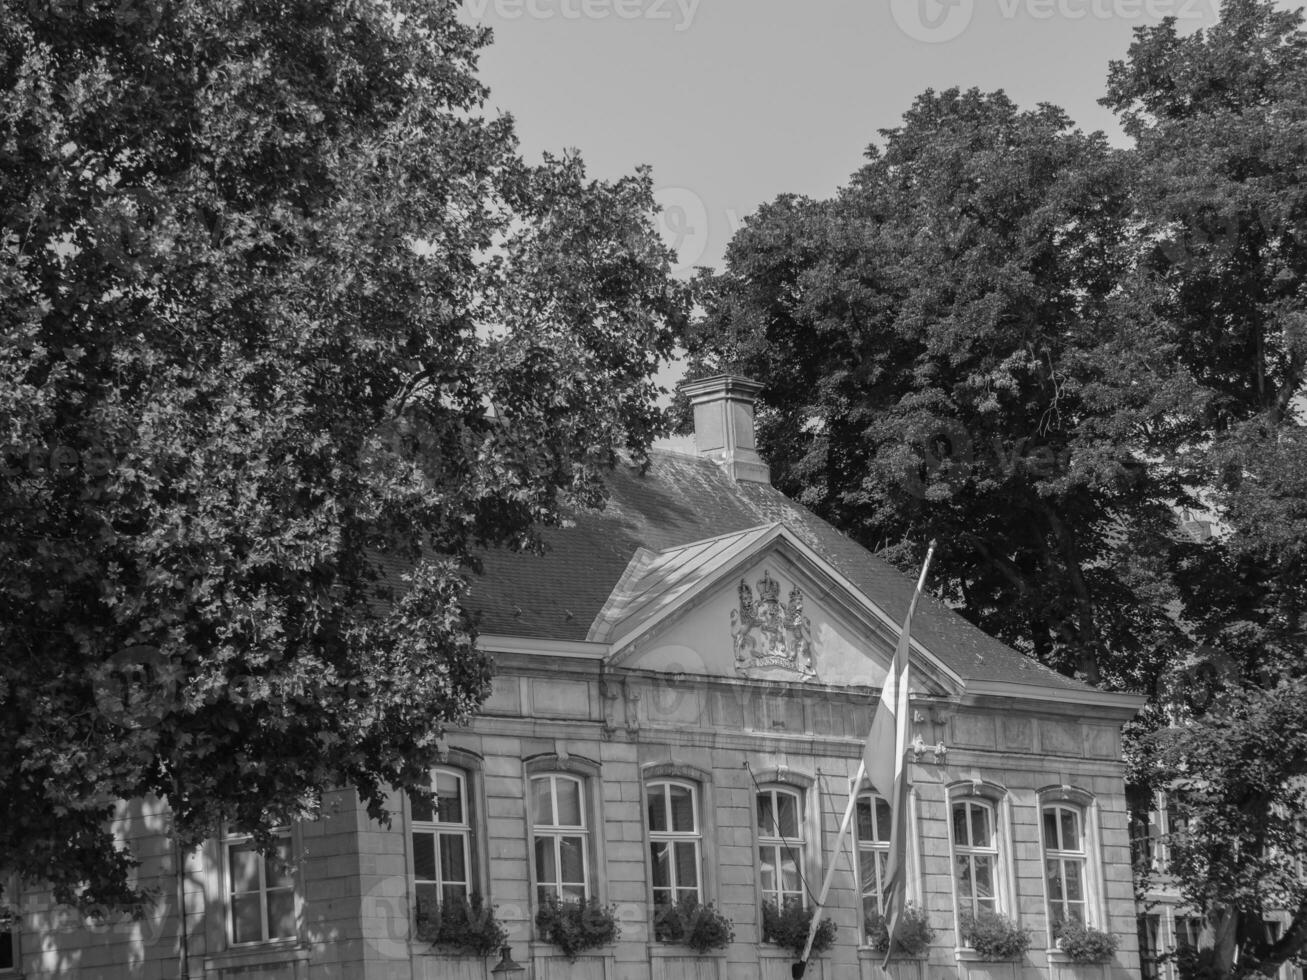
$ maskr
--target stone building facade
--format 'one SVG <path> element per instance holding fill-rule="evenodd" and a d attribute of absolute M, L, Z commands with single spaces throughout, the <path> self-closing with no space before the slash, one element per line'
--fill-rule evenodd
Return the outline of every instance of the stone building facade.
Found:
<path fill-rule="evenodd" d="M 851 783 L 914 584 L 771 487 L 751 439 L 754 385 L 726 376 L 695 384 L 697 451 L 658 450 L 649 469 L 615 472 L 610 505 L 551 533 L 545 557 L 489 554 L 474 599 L 482 618 L 482 642 L 498 663 L 493 693 L 469 728 L 447 733 L 433 785 L 442 804 L 436 810 L 395 795 L 389 827 L 371 822 L 347 789 L 329 795 L 320 818 L 286 829 L 284 870 L 232 835 L 183 858 L 190 976 L 207 980 L 488 980 L 498 959 L 449 954 L 415 937 L 417 904 L 479 893 L 508 931 L 511 954 L 531 980 L 736 980 L 789 977 L 794 956 L 762 935 L 765 905 L 808 904 L 832 861 L 836 871 L 824 913 L 838 926 L 833 945 L 815 960 L 807 976 L 871 980 L 882 958 L 867 943 L 865 915 L 879 911 L 878 882 L 887 846 L 886 804 Z M 1105 980 L 1140 976 L 1120 733 L 1141 699 L 1093 690 L 1022 657 L 932 600 L 923 600 L 913 626 L 908 889 L 936 934 L 926 953 L 890 963 L 898 980 Z M 178 976 L 179 904 L 164 807 L 140 800 L 121 805 L 121 824 L 161 895 L 156 912 L 141 923 L 80 924 L 46 905 L 39 890 L 21 895 L 22 921 L 0 954 L 0 976 L 169 979 Z M 569 961 L 532 923 L 545 897 L 598 898 L 619 920 L 620 938 Z M 733 942 L 703 955 L 657 936 L 659 904 L 674 896 L 712 903 L 733 922 Z M 1030 949 L 1018 959 L 988 962 L 958 937 L 963 915 L 992 910 L 1031 933 Z M 1120 946 L 1107 964 L 1075 965 L 1057 951 L 1052 924 L 1067 917 L 1116 935 Z M 854 839 L 836 853 L 832 844 L 850 793 L 860 794 Z"/>

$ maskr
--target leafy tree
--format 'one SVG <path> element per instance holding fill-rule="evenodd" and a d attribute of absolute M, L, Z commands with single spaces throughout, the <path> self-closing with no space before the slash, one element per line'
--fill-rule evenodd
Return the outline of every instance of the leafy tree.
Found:
<path fill-rule="evenodd" d="M 670 348 L 686 307 L 654 229 L 650 175 L 591 183 L 573 156 L 529 166 L 518 158 L 509 118 L 486 119 L 475 59 L 488 34 L 460 23 L 451 2 L 199 0 L 4 0 L 0 13 L 0 814 L 0 870 L 51 883 L 57 900 L 85 908 L 133 908 L 149 898 L 131 884 L 132 857 L 106 831 L 115 798 L 167 797 L 179 841 L 190 846 L 228 819 L 259 832 L 314 807 L 324 787 L 354 784 L 373 815 L 383 813 L 383 784 L 416 787 L 433 761 L 441 728 L 466 718 L 488 691 L 489 666 L 460 605 L 479 545 L 530 546 L 564 501 L 595 504 L 618 451 L 641 455 L 659 421 L 650 374 Z"/>
<path fill-rule="evenodd" d="M 1207 961 L 1216 976 L 1274 975 L 1285 962 L 1302 961 L 1307 945 L 1307 826 L 1307 680 L 1300 676 L 1262 687 L 1245 686 L 1219 693 L 1211 709 L 1177 727 L 1160 730 L 1146 740 L 1143 749 L 1149 775 L 1169 790 L 1175 830 L 1168 835 L 1169 870 L 1179 884 L 1183 901 L 1206 914 L 1215 940 Z M 1289 924 L 1276 936 L 1267 925 L 1279 912 L 1288 912 Z"/>
<path fill-rule="evenodd" d="M 1139 179 L 1132 196 L 1149 245 L 1140 258 L 1134 289 L 1143 322 L 1176 353 L 1172 381 L 1189 392 L 1175 415 L 1167 462 L 1216 514 L 1219 532 L 1212 540 L 1183 547 L 1175 557 L 1183 615 L 1198 647 L 1176 664 L 1168 691 L 1181 724 L 1154 736 L 1140 747 L 1141 775 L 1153 784 L 1179 789 L 1177 805 L 1187 820 L 1187 832 L 1172 843 L 1172 868 L 1189 903 L 1207 915 L 1216 939 L 1209 966 L 1218 975 L 1269 973 L 1307 948 L 1307 907 L 1303 887 L 1292 871 L 1307 849 L 1307 830 L 1300 821 L 1307 761 L 1300 742 L 1307 668 L 1307 416 L 1303 396 L 1307 372 L 1307 43 L 1301 12 L 1283 12 L 1263 0 L 1226 0 L 1217 26 L 1182 37 L 1171 22 L 1139 31 L 1125 61 L 1112 64 L 1105 103 L 1117 111 L 1134 142 Z M 1290 913 L 1290 926 L 1273 942 L 1263 922 L 1272 910 Z"/>
<path fill-rule="evenodd" d="M 1134 255 L 1126 160 L 1098 135 L 1084 135 L 1054 106 L 1022 112 L 1002 94 L 952 91 L 924 93 L 845 188 L 828 202 L 782 197 L 753 216 L 731 242 L 724 274 L 700 278 L 699 291 L 705 315 L 689 338 L 694 370 L 738 369 L 766 383 L 759 435 L 781 486 L 866 545 L 910 565 L 908 541 L 940 540 L 936 566 L 948 598 L 978 625 L 1057 669 L 1118 686 L 1146 684 L 1165 650 L 1182 637 L 1162 610 L 1172 594 L 1148 570 L 1163 567 L 1171 546 L 1173 479 L 1147 462 L 1172 407 L 1139 382 L 1149 369 L 1130 356 L 1135 328 L 1120 292 Z"/>

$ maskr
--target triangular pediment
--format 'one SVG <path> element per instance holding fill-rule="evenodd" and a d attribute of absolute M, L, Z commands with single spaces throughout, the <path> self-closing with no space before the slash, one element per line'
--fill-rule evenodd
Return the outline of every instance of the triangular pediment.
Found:
<path fill-rule="evenodd" d="M 613 666 L 687 674 L 846 687 L 879 688 L 884 684 L 900 629 L 871 596 L 862 593 L 783 524 L 770 524 L 660 552 L 641 549 L 631 560 L 623 576 L 592 625 L 587 639 L 611 645 L 609 661 Z M 962 681 L 918 642 L 912 643 L 913 689 L 922 693 L 949 694 L 961 690 Z"/>

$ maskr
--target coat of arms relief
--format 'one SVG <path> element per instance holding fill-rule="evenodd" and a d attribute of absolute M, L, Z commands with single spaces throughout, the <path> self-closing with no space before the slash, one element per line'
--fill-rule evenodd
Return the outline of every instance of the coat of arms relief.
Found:
<path fill-rule="evenodd" d="M 762 577 L 756 580 L 757 599 L 748 583 L 742 579 L 739 586 L 739 609 L 730 611 L 731 628 L 737 673 L 749 677 L 778 672 L 796 678 L 814 678 L 811 624 L 804 612 L 802 590 L 796 586 L 790 591 L 787 605 L 782 605 L 780 598 L 781 585 L 765 571 Z"/>

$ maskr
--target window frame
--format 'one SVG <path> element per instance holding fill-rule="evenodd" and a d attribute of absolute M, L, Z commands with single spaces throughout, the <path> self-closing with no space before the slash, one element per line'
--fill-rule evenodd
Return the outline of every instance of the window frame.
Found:
<path fill-rule="evenodd" d="M 976 779 L 948 785 L 945 794 L 945 808 L 946 832 L 949 845 L 950 885 L 952 889 L 956 948 L 967 949 L 962 940 L 961 923 L 963 908 L 958 876 L 958 851 L 954 837 L 953 809 L 959 803 L 979 803 L 987 807 L 991 815 L 994 864 L 994 908 L 997 913 L 1006 917 L 1017 925 L 1021 924 L 1020 910 L 1013 891 L 1015 879 L 1014 852 L 1011 833 L 1012 821 L 1010 796 L 1004 786 Z"/>
<path fill-rule="evenodd" d="M 1092 925 L 1093 921 L 1090 882 L 1087 821 L 1084 808 L 1066 801 L 1058 800 L 1041 802 L 1039 813 L 1041 851 L 1045 889 L 1045 912 L 1048 918 L 1050 933 L 1056 934 L 1059 923 L 1071 921 L 1072 906 L 1079 905 L 1081 923 L 1086 926 Z M 1080 891 L 1079 899 L 1069 897 L 1066 870 L 1069 863 L 1078 868 Z M 1064 825 L 1061 817 L 1065 814 L 1073 818 L 1076 847 L 1069 847 L 1064 837 Z M 1054 827 L 1059 839 L 1051 843 L 1048 838 L 1048 817 L 1054 814 Z M 1054 878 L 1048 866 L 1054 862 L 1058 865 L 1057 879 L 1059 891 L 1056 895 L 1053 891 Z"/>
<path fill-rule="evenodd" d="M 856 857 L 853 867 L 862 915 L 862 922 L 866 922 L 868 893 L 862 870 L 862 858 L 864 851 L 873 854 L 872 865 L 875 869 L 876 889 L 873 894 L 878 915 L 884 916 L 884 872 L 887 868 L 891 842 L 887 836 L 882 842 L 879 836 L 881 831 L 877 803 L 884 803 L 888 809 L 891 805 L 889 801 L 869 787 L 865 785 L 858 790 L 853 825 L 853 845 Z M 876 839 L 871 841 L 864 841 L 859 831 L 860 825 L 858 811 L 864 800 L 870 802 L 870 814 Z M 867 943 L 864 925 L 862 939 L 863 946 Z M 890 828 L 883 828 L 886 834 L 890 834 Z"/>
<path fill-rule="evenodd" d="M 759 774 L 755 775 L 756 786 L 750 786 L 750 809 L 753 838 L 751 843 L 755 872 L 755 885 L 758 898 L 759 922 L 763 903 L 772 900 L 773 894 L 783 899 L 786 890 L 782 888 L 765 889 L 760 850 L 762 846 L 784 846 L 780 838 L 766 834 L 758 819 L 758 799 L 760 794 L 779 791 L 796 796 L 799 810 L 796 816 L 796 827 L 802 835 L 796 865 L 800 874 L 799 888 L 796 893 L 805 909 L 810 904 L 806 885 L 820 880 L 821 826 L 811 800 L 814 782 L 810 777 L 787 770 Z"/>
<path fill-rule="evenodd" d="M 527 797 L 532 829 L 531 857 L 536 883 L 536 902 L 542 902 L 541 888 L 557 886 L 553 897 L 564 900 L 563 888 L 575 886 L 575 882 L 566 882 L 563 877 L 563 841 L 569 838 L 579 838 L 581 842 L 581 901 L 588 901 L 592 896 L 591 824 L 587 819 L 588 789 L 585 778 L 564 772 L 551 772 L 529 776 Z M 566 824 L 558 822 L 559 806 L 558 786 L 560 782 L 574 784 L 577 792 L 577 809 L 580 824 Z M 534 810 L 535 785 L 547 781 L 550 785 L 550 806 L 555 820 L 550 824 L 538 824 Z M 537 854 L 541 839 L 551 840 L 555 870 L 555 879 L 547 884 L 541 881 Z"/>
<path fill-rule="evenodd" d="M 671 776 L 648 777 L 644 783 L 644 809 L 650 866 L 650 887 L 652 903 L 656 910 L 659 904 L 657 897 L 660 891 L 670 892 L 671 905 L 680 902 L 682 892 L 693 891 L 693 897 L 698 904 L 707 904 L 703 869 L 704 859 L 704 836 L 702 794 L 697 781 Z M 688 831 L 676 831 L 673 826 L 673 814 L 670 790 L 674 787 L 689 790 L 693 827 Z M 692 888 L 679 882 L 679 865 L 675 857 L 677 845 L 690 845 L 693 849 L 693 863 L 696 879 Z M 654 857 L 654 847 L 660 843 L 670 848 L 668 863 L 668 885 L 657 885 L 653 872 L 657 862 Z M 652 789 L 662 786 L 666 824 L 666 830 L 654 830 L 652 823 Z"/>
<path fill-rule="evenodd" d="M 1049 853 L 1044 836 L 1044 814 L 1046 809 L 1057 807 L 1077 812 L 1079 816 L 1083 865 L 1083 897 L 1085 926 L 1106 930 L 1107 924 L 1100 811 L 1096 796 L 1081 788 L 1064 784 L 1045 788 L 1037 792 L 1041 876 L 1046 933 L 1050 948 L 1055 948 L 1056 934 L 1047 868 Z M 1076 853 L 1057 851 L 1056 855 Z"/>
<path fill-rule="evenodd" d="M 586 873 L 586 895 L 603 903 L 606 899 L 607 885 L 606 876 L 596 870 L 606 867 L 604 845 L 602 799 L 604 792 L 601 766 L 595 761 L 559 752 L 535 756 L 524 760 L 523 773 L 524 803 L 527 851 L 526 856 L 530 902 L 532 908 L 538 910 L 540 906 L 539 882 L 537 876 L 535 846 L 536 828 L 532 798 L 532 784 L 534 779 L 545 776 L 566 776 L 578 780 L 582 788 L 581 811 L 585 823 Z"/>
<path fill-rule="evenodd" d="M 236 951 L 298 944 L 301 938 L 303 921 L 302 892 L 299 862 L 293 859 L 298 851 L 298 835 L 293 825 L 283 825 L 272 830 L 276 836 L 285 839 L 288 852 L 292 858 L 288 870 L 289 885 L 268 889 L 267 884 L 267 856 L 256 850 L 259 873 L 260 939 L 240 941 L 236 939 L 234 896 L 255 894 L 255 891 L 233 892 L 232 883 L 231 847 L 253 842 L 252 834 L 234 831 L 228 826 L 224 826 L 222 834 L 217 838 L 219 879 L 218 886 L 223 917 L 222 934 L 226 949 Z M 289 936 L 268 937 L 268 891 L 287 891 L 291 894 L 293 926 Z"/>
<path fill-rule="evenodd" d="M 949 814 L 950 841 L 953 855 L 953 877 L 959 913 L 966 911 L 976 916 L 982 907 L 997 914 L 1003 914 L 1000 880 L 1002 875 L 998 808 L 993 801 L 980 797 L 968 797 L 950 801 Z M 989 841 L 983 844 L 970 840 L 965 844 L 958 841 L 954 832 L 957 824 L 955 813 L 960 809 L 966 814 L 964 824 L 968 829 L 968 836 L 974 832 L 974 813 L 983 813 Z M 988 861 L 990 872 L 990 896 L 986 899 L 979 895 L 975 884 L 977 863 L 981 858 Z M 967 863 L 971 885 L 969 896 L 964 896 L 960 887 L 960 872 L 964 859 Z M 963 910 L 961 902 L 969 897 L 969 907 Z"/>
<path fill-rule="evenodd" d="M 452 758 L 447 751 L 445 761 L 429 769 L 432 786 L 436 786 L 436 774 L 441 773 L 452 775 L 460 781 L 463 812 L 461 821 L 453 823 L 436 820 L 422 820 L 415 816 L 413 799 L 410 794 L 404 793 L 405 837 L 410 907 L 415 925 L 420 914 L 419 901 L 419 887 L 432 884 L 440 895 L 446 884 L 441 874 L 441 860 L 439 842 L 440 836 L 459 836 L 462 840 L 466 900 L 477 893 L 488 899 L 486 892 L 487 879 L 480 858 L 482 836 L 479 832 L 479 817 L 481 809 L 478 804 L 480 787 L 479 766 L 474 768 L 465 754 L 461 753 Z M 418 878 L 416 837 L 420 834 L 432 836 L 436 879 Z"/>

